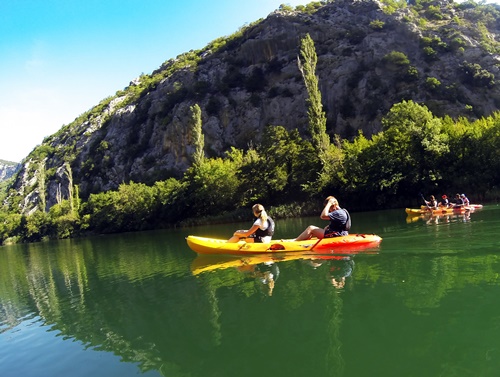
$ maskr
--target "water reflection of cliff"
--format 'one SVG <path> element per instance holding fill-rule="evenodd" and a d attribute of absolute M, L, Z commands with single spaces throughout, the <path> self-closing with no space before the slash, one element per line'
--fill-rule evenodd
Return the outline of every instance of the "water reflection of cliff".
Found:
<path fill-rule="evenodd" d="M 88 347 L 113 352 L 124 360 L 139 363 L 142 371 L 159 370 L 163 375 L 188 373 L 201 376 L 214 375 L 223 361 L 228 370 L 240 370 L 238 352 L 242 349 L 257 353 L 271 346 L 274 360 L 299 360 L 301 350 L 311 345 L 326 352 L 308 356 L 309 366 L 302 366 L 297 362 L 283 363 L 278 373 L 293 375 L 320 375 L 337 370 L 339 376 L 343 366 L 341 332 L 344 306 L 343 295 L 357 285 L 365 287 L 379 285 L 393 287 L 400 300 L 416 314 L 437 307 L 449 293 L 466 285 L 495 281 L 496 256 L 461 257 L 441 255 L 435 257 L 369 256 L 354 264 L 351 258 L 326 260 L 316 259 L 259 261 L 260 269 L 247 262 L 237 266 L 209 268 L 213 264 L 205 263 L 205 272 L 191 275 L 193 255 L 185 252 L 183 239 L 177 244 L 133 239 L 133 235 L 106 239 L 69 241 L 7 248 L 0 253 L 0 332 L 16 325 L 25 315 L 38 315 L 53 329 L 70 338 L 80 340 Z M 280 328 L 293 329 L 293 344 L 287 339 L 274 339 Z M 274 286 L 269 296 L 269 276 L 266 272 L 273 274 Z M 239 375 L 248 375 L 260 369 L 255 365 Z M 264 342 L 265 337 L 254 334 L 270 334 L 269 340 Z M 344 276 L 343 283 L 336 287 L 332 280 L 341 281 Z"/>
<path fill-rule="evenodd" d="M 0 306 L 0 332 L 15 326 L 28 315 L 39 315 L 48 326 L 66 336 L 80 340 L 88 347 L 114 352 L 124 360 L 138 362 L 144 370 L 148 370 L 157 356 L 151 342 L 159 333 L 158 329 L 151 329 L 150 323 L 162 324 L 161 331 L 169 326 L 163 319 L 182 316 L 182 308 L 168 304 L 184 302 L 186 292 L 196 287 L 195 283 L 178 285 L 183 289 L 166 289 L 165 284 L 174 285 L 188 265 L 164 244 L 151 242 L 140 247 L 130 240 L 131 236 L 98 240 L 98 248 L 92 240 L 66 241 L 5 248 L 0 256 L 0 292 L 2 299 Z M 163 335 L 172 336 L 176 329 L 175 324 L 170 332 Z"/>

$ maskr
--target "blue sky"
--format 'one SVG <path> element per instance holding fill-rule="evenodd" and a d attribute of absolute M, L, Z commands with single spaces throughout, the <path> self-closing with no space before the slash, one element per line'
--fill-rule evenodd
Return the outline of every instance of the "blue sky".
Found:
<path fill-rule="evenodd" d="M 309 0 L 118 0 L 1 0 L 0 8 L 0 159 L 19 162 L 31 152 L 34 147 L 42 142 L 44 137 L 52 134 L 95 105 L 101 100 L 126 87 L 132 79 L 144 73 L 149 74 L 167 60 L 192 49 L 200 49 L 216 38 L 232 34 L 244 25 L 266 16 L 283 4 L 296 5 L 309 3 Z"/>

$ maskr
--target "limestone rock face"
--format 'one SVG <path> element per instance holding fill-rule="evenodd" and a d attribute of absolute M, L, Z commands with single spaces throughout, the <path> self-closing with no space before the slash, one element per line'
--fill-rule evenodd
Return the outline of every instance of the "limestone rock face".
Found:
<path fill-rule="evenodd" d="M 166 62 L 152 74 L 134 79 L 127 88 L 99 104 L 85 117 L 80 118 L 42 142 L 41 151 L 34 151 L 26 160 L 14 186 L 20 193 L 36 183 L 27 181 L 38 174 L 26 174 L 26 169 L 37 169 L 38 163 L 26 163 L 45 159 L 47 208 L 56 202 L 55 193 L 60 184 L 63 198 L 67 193 L 62 175 L 56 173 L 66 160 L 70 162 L 75 184 L 79 184 L 81 196 L 117 188 L 120 183 L 132 181 L 149 183 L 170 177 L 179 177 L 190 166 L 193 150 L 190 127 L 190 106 L 197 104 L 201 107 L 206 156 L 210 157 L 221 156 L 232 146 L 243 149 L 259 143 L 264 127 L 271 124 L 298 130 L 307 138 L 307 93 L 297 63 L 301 38 L 309 33 L 314 41 L 318 58 L 317 70 L 329 134 L 351 139 L 361 129 L 367 136 L 381 131 L 381 118 L 395 103 L 409 99 L 427 105 L 436 116 L 479 118 L 497 110 L 500 97 L 499 87 L 493 80 L 499 76 L 499 56 L 486 46 L 485 38 L 490 38 L 492 46 L 498 37 L 499 19 L 494 19 L 486 26 L 488 34 L 477 32 L 473 10 L 457 8 L 454 3 L 445 0 L 433 3 L 440 11 L 439 17 L 429 15 L 428 11 L 405 8 L 389 14 L 383 4 L 375 0 L 337 0 L 322 6 L 311 14 L 294 11 L 275 11 L 265 19 L 244 29 L 236 36 L 226 39 L 222 47 L 212 44 L 202 51 L 190 53 L 197 58 L 189 63 L 183 63 L 188 53 Z M 393 53 L 405 54 L 406 63 L 390 58 Z M 28 212 L 37 200 L 29 200 L 21 210 Z M 474 70 L 481 73 L 481 81 L 469 71 Z"/>
<path fill-rule="evenodd" d="M 2 160 L 0 160 L 0 182 L 4 181 L 8 179 L 14 175 L 20 168 L 20 164 L 13 162 Z"/>

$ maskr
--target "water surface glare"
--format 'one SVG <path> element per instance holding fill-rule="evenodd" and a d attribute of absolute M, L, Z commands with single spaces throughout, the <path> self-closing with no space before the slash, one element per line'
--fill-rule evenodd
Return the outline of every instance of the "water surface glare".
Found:
<path fill-rule="evenodd" d="M 273 260 L 251 257 L 198 256 L 186 246 L 185 237 L 190 234 L 228 238 L 234 230 L 247 227 L 252 221 L 251 211 L 247 223 L 115 235 L 0 247 L 0 377 L 125 376 L 312 376 L 497 376 L 500 366 L 500 206 L 492 205 L 465 216 L 452 216 L 432 218 L 407 217 L 402 209 L 351 214 L 353 223 L 351 232 L 378 234 L 384 238 L 380 247 L 351 255 L 327 259 L 277 254 Z M 297 236 L 308 224 L 323 224 L 317 217 L 276 221 L 276 239 Z"/>

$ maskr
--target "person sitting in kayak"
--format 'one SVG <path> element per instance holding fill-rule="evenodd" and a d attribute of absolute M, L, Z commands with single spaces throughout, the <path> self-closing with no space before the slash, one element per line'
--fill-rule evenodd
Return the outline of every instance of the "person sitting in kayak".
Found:
<path fill-rule="evenodd" d="M 340 207 L 337 198 L 330 196 L 325 199 L 324 207 L 321 213 L 320 218 L 324 220 L 330 220 L 330 223 L 323 229 L 313 225 L 308 226 L 295 240 L 306 240 L 315 237 L 319 239 L 343 236 L 347 236 L 350 228 L 350 216 L 347 210 Z"/>
<path fill-rule="evenodd" d="M 470 202 L 468 198 L 467 198 L 465 194 L 461 194 L 461 198 L 464 206 L 470 206 Z"/>
<path fill-rule="evenodd" d="M 439 204 L 439 207 L 446 208 L 448 208 L 450 204 L 448 199 L 447 196 L 448 195 L 442 195 L 442 198 Z"/>
<path fill-rule="evenodd" d="M 461 207 L 465 204 L 464 203 L 460 195 L 460 194 L 457 193 L 455 196 L 455 198 L 453 206 L 454 208 L 457 207 Z"/>
<path fill-rule="evenodd" d="M 426 205 L 427 205 L 427 208 L 431 210 L 433 209 L 437 209 L 438 207 L 438 203 L 434 196 L 435 195 L 431 195 L 429 201 L 424 200 Z"/>
<path fill-rule="evenodd" d="M 253 214 L 257 218 L 249 230 L 237 230 L 233 235 L 227 242 L 237 242 L 244 238 L 247 243 L 269 243 L 271 240 L 274 233 L 275 224 L 273 220 L 267 214 L 264 208 L 261 204 L 255 204 L 252 208 Z"/>

